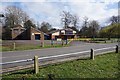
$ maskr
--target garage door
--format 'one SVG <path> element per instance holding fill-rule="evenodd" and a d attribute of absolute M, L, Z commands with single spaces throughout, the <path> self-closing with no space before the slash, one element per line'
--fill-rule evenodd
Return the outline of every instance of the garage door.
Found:
<path fill-rule="evenodd" d="M 35 40 L 40 40 L 40 34 L 35 34 Z"/>

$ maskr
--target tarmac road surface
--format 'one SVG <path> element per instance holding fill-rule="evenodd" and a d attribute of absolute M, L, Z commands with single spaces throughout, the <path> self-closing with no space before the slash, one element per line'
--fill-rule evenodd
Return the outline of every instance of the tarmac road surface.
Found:
<path fill-rule="evenodd" d="M 18 51 L 3 52 L 2 53 L 2 58 L 1 56 L 2 60 L 2 63 L 14 61 L 29 59 L 33 59 L 36 54 L 38 57 L 46 57 L 50 56 L 61 55 L 70 53 L 74 53 L 83 51 L 87 51 L 91 49 L 91 48 L 96 49 L 111 47 L 115 47 L 118 43 L 101 44 L 99 43 L 91 43 L 79 42 L 81 43 L 77 42 L 74 42 L 75 45 L 76 43 L 76 45 L 68 47 L 56 48 L 39 49 L 33 50 Z M 13 63 L 15 64 L 10 64 L 2 65 L 3 70 L 5 68 L 7 68 L 12 67 L 22 65 L 28 64 L 26 63 L 19 63 L 21 64 L 17 63 Z M 85 53 L 88 54 L 90 53 Z M 108 51 L 110 51 L 109 49 Z"/>

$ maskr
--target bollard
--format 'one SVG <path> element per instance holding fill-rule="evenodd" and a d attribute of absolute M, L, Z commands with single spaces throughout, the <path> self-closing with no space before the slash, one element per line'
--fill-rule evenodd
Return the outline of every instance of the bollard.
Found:
<path fill-rule="evenodd" d="M 90 57 L 93 61 L 94 59 L 94 49 L 91 49 Z"/>
<path fill-rule="evenodd" d="M 44 42 L 42 42 L 42 47 L 44 47 Z"/>
<path fill-rule="evenodd" d="M 44 47 L 44 42 L 41 42 L 41 47 Z"/>
<path fill-rule="evenodd" d="M 53 40 L 51 40 L 51 45 L 53 45 Z"/>
<path fill-rule="evenodd" d="M 16 49 L 15 42 L 13 44 L 13 49 L 15 50 Z"/>
<path fill-rule="evenodd" d="M 39 67 L 38 60 L 38 56 L 34 56 L 34 68 L 35 74 L 39 73 Z"/>
<path fill-rule="evenodd" d="M 119 49 L 118 50 L 118 45 L 116 45 L 116 53 L 118 53 Z"/>

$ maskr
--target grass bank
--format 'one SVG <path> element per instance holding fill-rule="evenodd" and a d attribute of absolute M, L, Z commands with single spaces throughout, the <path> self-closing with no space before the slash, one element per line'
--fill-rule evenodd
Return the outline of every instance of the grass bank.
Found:
<path fill-rule="evenodd" d="M 91 43 L 102 43 L 103 44 L 114 43 L 118 42 L 118 39 L 116 38 L 111 38 L 109 41 L 108 38 L 93 38 L 95 39 L 91 38 L 79 38 L 77 39 L 73 39 L 76 41 L 83 41 Z M 73 40 L 72 38 L 71 40 Z"/>
<path fill-rule="evenodd" d="M 3 80 L 17 80 L 18 78 L 23 79 L 21 78 L 25 78 L 25 80 L 34 80 L 34 78 L 35 78 L 39 80 L 41 78 L 48 78 L 48 74 L 51 74 L 55 76 L 53 77 L 59 79 L 64 80 L 61 78 L 72 78 L 74 79 L 72 80 L 76 80 L 73 78 L 118 78 L 117 77 L 120 69 L 118 65 L 118 55 L 120 54 L 114 53 L 108 53 L 110 54 L 100 55 L 95 57 L 95 60 L 86 59 L 84 60 L 80 59 L 82 60 L 77 60 L 65 62 L 51 65 L 49 65 L 45 67 L 40 67 L 40 73 L 36 74 L 35 75 L 33 69 L 26 70 L 22 70 L 12 73 L 4 74 L 3 76 Z M 55 78 L 54 80 L 56 80 Z M 119 79 L 115 79 L 117 80 Z"/>

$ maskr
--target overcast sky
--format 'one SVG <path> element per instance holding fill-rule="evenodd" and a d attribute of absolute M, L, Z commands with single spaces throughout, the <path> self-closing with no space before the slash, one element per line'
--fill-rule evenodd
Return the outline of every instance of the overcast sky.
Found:
<path fill-rule="evenodd" d="M 104 26 L 102 25 L 107 25 L 106 22 L 108 19 L 110 17 L 114 15 L 118 15 L 118 1 L 120 0 L 82 0 L 84 1 L 80 0 L 33 0 L 35 1 L 31 0 L 6 0 L 6 3 L 4 0 L 0 0 L 3 2 L 1 3 L 0 4 L 0 12 L 4 12 L 6 6 L 12 5 L 17 6 L 23 9 L 30 17 L 34 19 L 37 24 L 38 21 L 41 25 L 41 22 L 46 21 L 50 23 L 53 27 L 58 28 L 62 28 L 61 22 L 60 18 L 61 19 L 60 15 L 62 12 L 63 11 L 68 11 L 72 14 L 74 14 L 78 16 L 80 20 L 79 22 L 81 23 L 79 23 L 81 26 L 83 19 L 83 17 L 87 16 L 89 19 L 90 20 L 97 20 L 100 24 L 100 25 Z"/>

